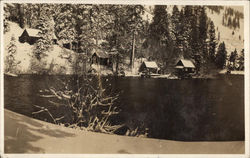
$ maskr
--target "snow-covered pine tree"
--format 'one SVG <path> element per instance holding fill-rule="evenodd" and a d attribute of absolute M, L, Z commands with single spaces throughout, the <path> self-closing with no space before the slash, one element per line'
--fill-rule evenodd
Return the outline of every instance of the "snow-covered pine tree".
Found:
<path fill-rule="evenodd" d="M 150 54 L 148 55 L 154 58 L 159 62 L 163 62 L 163 67 L 166 68 L 170 65 L 171 65 L 175 64 L 175 60 L 178 55 L 178 54 L 173 52 L 173 41 L 174 37 L 175 37 L 173 33 L 171 33 L 171 28 L 175 27 L 173 26 L 169 26 L 173 23 L 171 23 L 171 18 L 170 14 L 168 14 L 167 10 L 167 6 L 161 5 L 157 5 L 154 7 L 152 23 L 150 23 L 149 28 L 149 35 L 147 39 L 149 47 Z"/>
<path fill-rule="evenodd" d="M 10 13 L 8 9 L 6 4 L 3 5 L 5 5 L 4 8 L 4 33 L 8 32 L 9 30 L 10 29 L 8 20 L 10 16 Z"/>
<path fill-rule="evenodd" d="M 236 69 L 236 59 L 238 58 L 238 54 L 236 49 L 232 52 L 231 53 L 229 57 L 229 59 L 230 65 L 232 69 Z"/>
<path fill-rule="evenodd" d="M 33 54 L 31 59 L 30 68 L 32 72 L 37 73 L 48 73 L 47 66 L 47 61 L 45 57 L 47 56 L 47 53 L 53 49 L 53 38 L 55 38 L 54 31 L 54 22 L 51 14 L 51 6 L 47 4 L 43 4 L 39 6 L 39 15 L 40 15 L 37 22 L 38 24 L 36 28 L 40 30 L 38 34 L 39 38 L 40 37 L 34 45 Z"/>
<path fill-rule="evenodd" d="M 15 58 L 16 53 L 17 51 L 16 40 L 14 36 L 12 35 L 10 42 L 7 48 L 8 49 L 5 60 L 5 72 L 15 73 L 16 71 L 16 66 L 21 62 L 17 62 Z"/>
<path fill-rule="evenodd" d="M 211 62 L 214 62 L 215 58 L 216 45 L 217 45 L 216 41 L 216 37 L 214 25 L 213 21 L 211 21 L 209 25 L 208 35 L 209 41 L 209 49 L 208 47 L 209 51 L 208 49 L 209 53 L 209 57 Z"/>
<path fill-rule="evenodd" d="M 191 45 L 190 41 L 191 35 L 192 30 L 191 25 L 193 15 L 192 14 L 192 6 L 185 6 L 183 10 L 183 17 L 181 18 L 181 22 L 183 31 L 182 35 L 183 37 L 183 41 L 182 46 L 183 44 L 184 57 L 189 59 L 193 57 L 192 48 L 191 50 Z"/>
<path fill-rule="evenodd" d="M 171 21 L 172 26 L 171 27 L 171 33 L 173 38 L 174 44 L 175 53 L 176 53 L 178 57 L 183 57 L 183 53 L 182 40 L 182 25 L 180 19 L 181 18 L 183 17 L 180 17 L 180 12 L 177 6 L 175 5 L 173 8 L 172 12 Z"/>
<path fill-rule="evenodd" d="M 60 40 L 64 43 L 72 43 L 76 38 L 77 37 L 76 24 L 75 14 L 72 12 L 76 9 L 74 9 L 74 5 L 70 4 L 61 4 L 58 8 L 59 11 L 58 12 L 55 23 L 55 29 L 56 33 L 58 36 L 58 40 Z"/>
<path fill-rule="evenodd" d="M 192 58 L 194 59 L 197 72 L 199 72 L 200 71 L 201 63 L 202 62 L 201 59 L 200 44 L 199 39 L 199 35 L 198 18 L 198 8 L 197 6 L 193 6 L 192 9 L 192 16 L 190 18 L 191 29 L 189 41 L 191 50 L 192 52 Z"/>
<path fill-rule="evenodd" d="M 244 50 L 243 48 L 239 56 L 238 61 L 238 66 L 239 64 L 238 70 L 242 70 L 240 71 L 244 70 Z"/>
<path fill-rule="evenodd" d="M 202 5 L 199 9 L 200 13 L 199 18 L 199 24 L 198 22 L 199 30 L 199 36 L 200 48 L 200 52 L 202 52 L 203 59 L 204 61 L 202 62 L 206 62 L 205 61 L 207 57 L 207 42 L 206 44 L 207 36 L 207 18 L 208 20 L 206 13 L 206 8 L 203 6 Z"/>
<path fill-rule="evenodd" d="M 36 27 L 38 24 L 39 16 L 40 18 L 39 14 L 41 6 L 45 4 L 38 4 L 40 3 L 36 4 L 32 3 L 26 3 L 28 4 L 24 4 L 24 14 L 25 12 L 24 18 L 26 26 L 30 27 L 31 28 L 36 28 Z"/>
<path fill-rule="evenodd" d="M 18 22 L 20 27 L 23 28 L 24 28 L 24 24 L 25 26 L 24 21 L 24 4 L 17 3 L 16 6 L 17 4 L 18 16 Z"/>
<path fill-rule="evenodd" d="M 122 62 L 121 57 L 125 57 L 132 56 L 132 46 L 133 36 L 135 39 L 135 51 L 137 50 L 140 36 L 139 36 L 143 31 L 143 20 L 141 15 L 143 14 L 144 10 L 143 6 L 141 5 L 115 5 L 107 7 L 106 6 L 107 13 L 101 13 L 101 16 L 98 17 L 98 21 L 93 21 L 92 26 L 95 28 L 99 28 L 101 31 L 98 33 L 100 38 L 101 36 L 99 35 L 104 35 L 104 38 L 107 42 L 105 47 L 109 49 L 110 50 L 117 50 L 118 54 L 116 56 L 116 70 L 118 69 L 121 62 Z M 95 23 L 99 21 L 99 23 L 100 21 L 102 25 Z M 152 39 L 156 36 L 152 35 Z M 130 60 L 131 65 L 132 64 L 132 60 Z M 164 27 L 164 23 L 162 26 Z M 160 30 L 163 31 L 165 30 Z"/>
<path fill-rule="evenodd" d="M 104 31 L 103 30 L 104 22 L 106 10 L 103 5 L 83 5 L 77 8 L 79 13 L 80 12 L 81 12 L 80 16 L 78 16 L 77 20 L 77 24 L 80 26 L 76 29 L 79 34 L 78 39 L 78 40 L 80 43 L 80 51 L 87 53 L 89 52 L 97 46 L 99 40 L 102 40 L 102 35 Z"/>
<path fill-rule="evenodd" d="M 218 69 L 222 69 L 224 68 L 226 64 L 227 54 L 226 47 L 224 42 L 220 43 L 219 45 L 215 59 L 215 62 Z"/>
<path fill-rule="evenodd" d="M 39 60 L 44 57 L 47 56 L 46 53 L 46 52 L 51 50 L 53 47 L 53 38 L 55 38 L 54 31 L 54 22 L 52 18 L 45 14 L 41 16 L 38 22 L 38 26 L 36 27 L 41 31 L 37 34 L 40 36 L 40 39 L 38 39 L 34 46 L 35 46 L 34 50 L 33 51 L 35 57 Z"/>

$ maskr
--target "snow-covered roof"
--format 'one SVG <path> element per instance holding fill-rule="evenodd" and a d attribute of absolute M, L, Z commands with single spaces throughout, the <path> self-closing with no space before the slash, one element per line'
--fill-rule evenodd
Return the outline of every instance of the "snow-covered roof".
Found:
<path fill-rule="evenodd" d="M 112 55 L 117 55 L 119 53 L 117 52 L 110 52 L 107 54 Z"/>
<path fill-rule="evenodd" d="M 195 68 L 194 63 L 193 65 L 192 61 L 184 59 L 179 60 L 181 61 L 183 66 L 187 68 Z M 179 62 L 178 61 L 178 63 L 179 63 Z"/>
<path fill-rule="evenodd" d="M 25 29 L 27 32 L 29 36 L 36 37 L 40 37 L 39 34 L 40 30 L 39 29 L 25 28 Z M 53 35 L 53 39 L 56 39 L 56 37 L 54 33 Z"/>
<path fill-rule="evenodd" d="M 158 68 L 157 64 L 155 63 L 157 62 L 151 61 L 144 61 L 145 66 L 148 68 Z"/>
<path fill-rule="evenodd" d="M 95 52 L 92 54 L 96 54 L 99 58 L 109 58 L 108 52 L 107 54 L 105 51 L 99 51 L 101 50 Z"/>
<path fill-rule="evenodd" d="M 38 33 L 41 31 L 37 29 L 26 28 L 25 30 L 26 30 L 29 36 L 36 37 L 40 37 Z"/>

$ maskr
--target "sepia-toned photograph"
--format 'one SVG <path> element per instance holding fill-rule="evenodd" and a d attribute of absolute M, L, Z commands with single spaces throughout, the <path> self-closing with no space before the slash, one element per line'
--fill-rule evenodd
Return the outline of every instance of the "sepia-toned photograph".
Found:
<path fill-rule="evenodd" d="M 6 1 L 2 3 L 2 40 L 1 45 L 2 99 L 3 121 L 2 130 L 4 138 L 2 156 L 12 154 L 150 154 L 221 154 L 245 155 L 250 153 L 246 151 L 246 115 L 245 111 L 247 107 L 245 97 L 249 97 L 245 80 L 249 80 L 245 57 L 249 59 L 248 46 L 246 51 L 245 40 L 249 41 L 244 27 L 250 16 L 243 11 L 246 7 L 246 1 L 236 5 L 229 5 L 225 4 L 212 5 L 201 3 L 177 4 L 136 4 L 74 3 L 66 2 L 44 3 L 10 2 Z"/>

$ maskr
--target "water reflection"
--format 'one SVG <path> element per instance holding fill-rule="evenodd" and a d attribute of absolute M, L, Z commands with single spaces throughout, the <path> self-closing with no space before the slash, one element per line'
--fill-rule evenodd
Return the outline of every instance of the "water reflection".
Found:
<path fill-rule="evenodd" d="M 165 139 L 182 140 L 244 140 L 244 76 L 222 76 L 216 79 L 205 80 L 201 79 L 183 80 L 173 80 L 145 78 L 104 78 L 103 82 L 103 86 L 115 93 L 121 93 L 117 103 L 121 111 L 120 116 L 114 121 L 121 122 L 125 122 L 129 128 L 134 128 L 138 127 L 142 129 L 149 128 L 149 137 Z M 39 96 L 39 90 L 45 89 L 52 85 L 59 86 L 58 79 L 70 78 L 72 76 L 49 76 L 23 75 L 16 78 L 6 77 L 4 81 L 5 98 L 5 108 L 36 118 L 49 121 L 47 114 L 41 114 L 34 116 L 30 113 L 37 110 L 31 104 L 41 105 L 49 108 L 51 112 L 60 117 L 66 113 L 65 109 L 61 107 L 56 107 L 48 103 L 47 99 Z"/>

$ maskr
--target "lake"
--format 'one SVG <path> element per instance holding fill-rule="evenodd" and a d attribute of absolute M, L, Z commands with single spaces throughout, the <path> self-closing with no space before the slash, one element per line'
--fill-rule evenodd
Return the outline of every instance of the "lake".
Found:
<path fill-rule="evenodd" d="M 103 77 L 103 85 L 114 92 L 120 94 L 117 103 L 121 111 L 119 116 L 116 121 L 124 123 L 130 128 L 148 128 L 148 137 L 163 139 L 189 141 L 216 141 L 225 140 L 229 141 L 236 140 L 244 140 L 244 75 L 222 75 L 214 79 L 198 79 L 176 80 L 164 79 L 123 77 Z M 51 85 L 56 86 L 58 83 L 58 79 L 65 78 L 65 76 L 33 75 L 21 75 L 17 77 L 4 77 L 4 108 L 41 120 L 49 121 L 49 118 L 45 112 L 37 115 L 30 114 L 38 109 L 32 105 L 38 105 L 46 107 L 56 116 L 63 116 L 65 109 L 57 107 L 48 103 L 48 98 L 43 98 L 39 96 L 39 91 L 49 88 Z"/>

